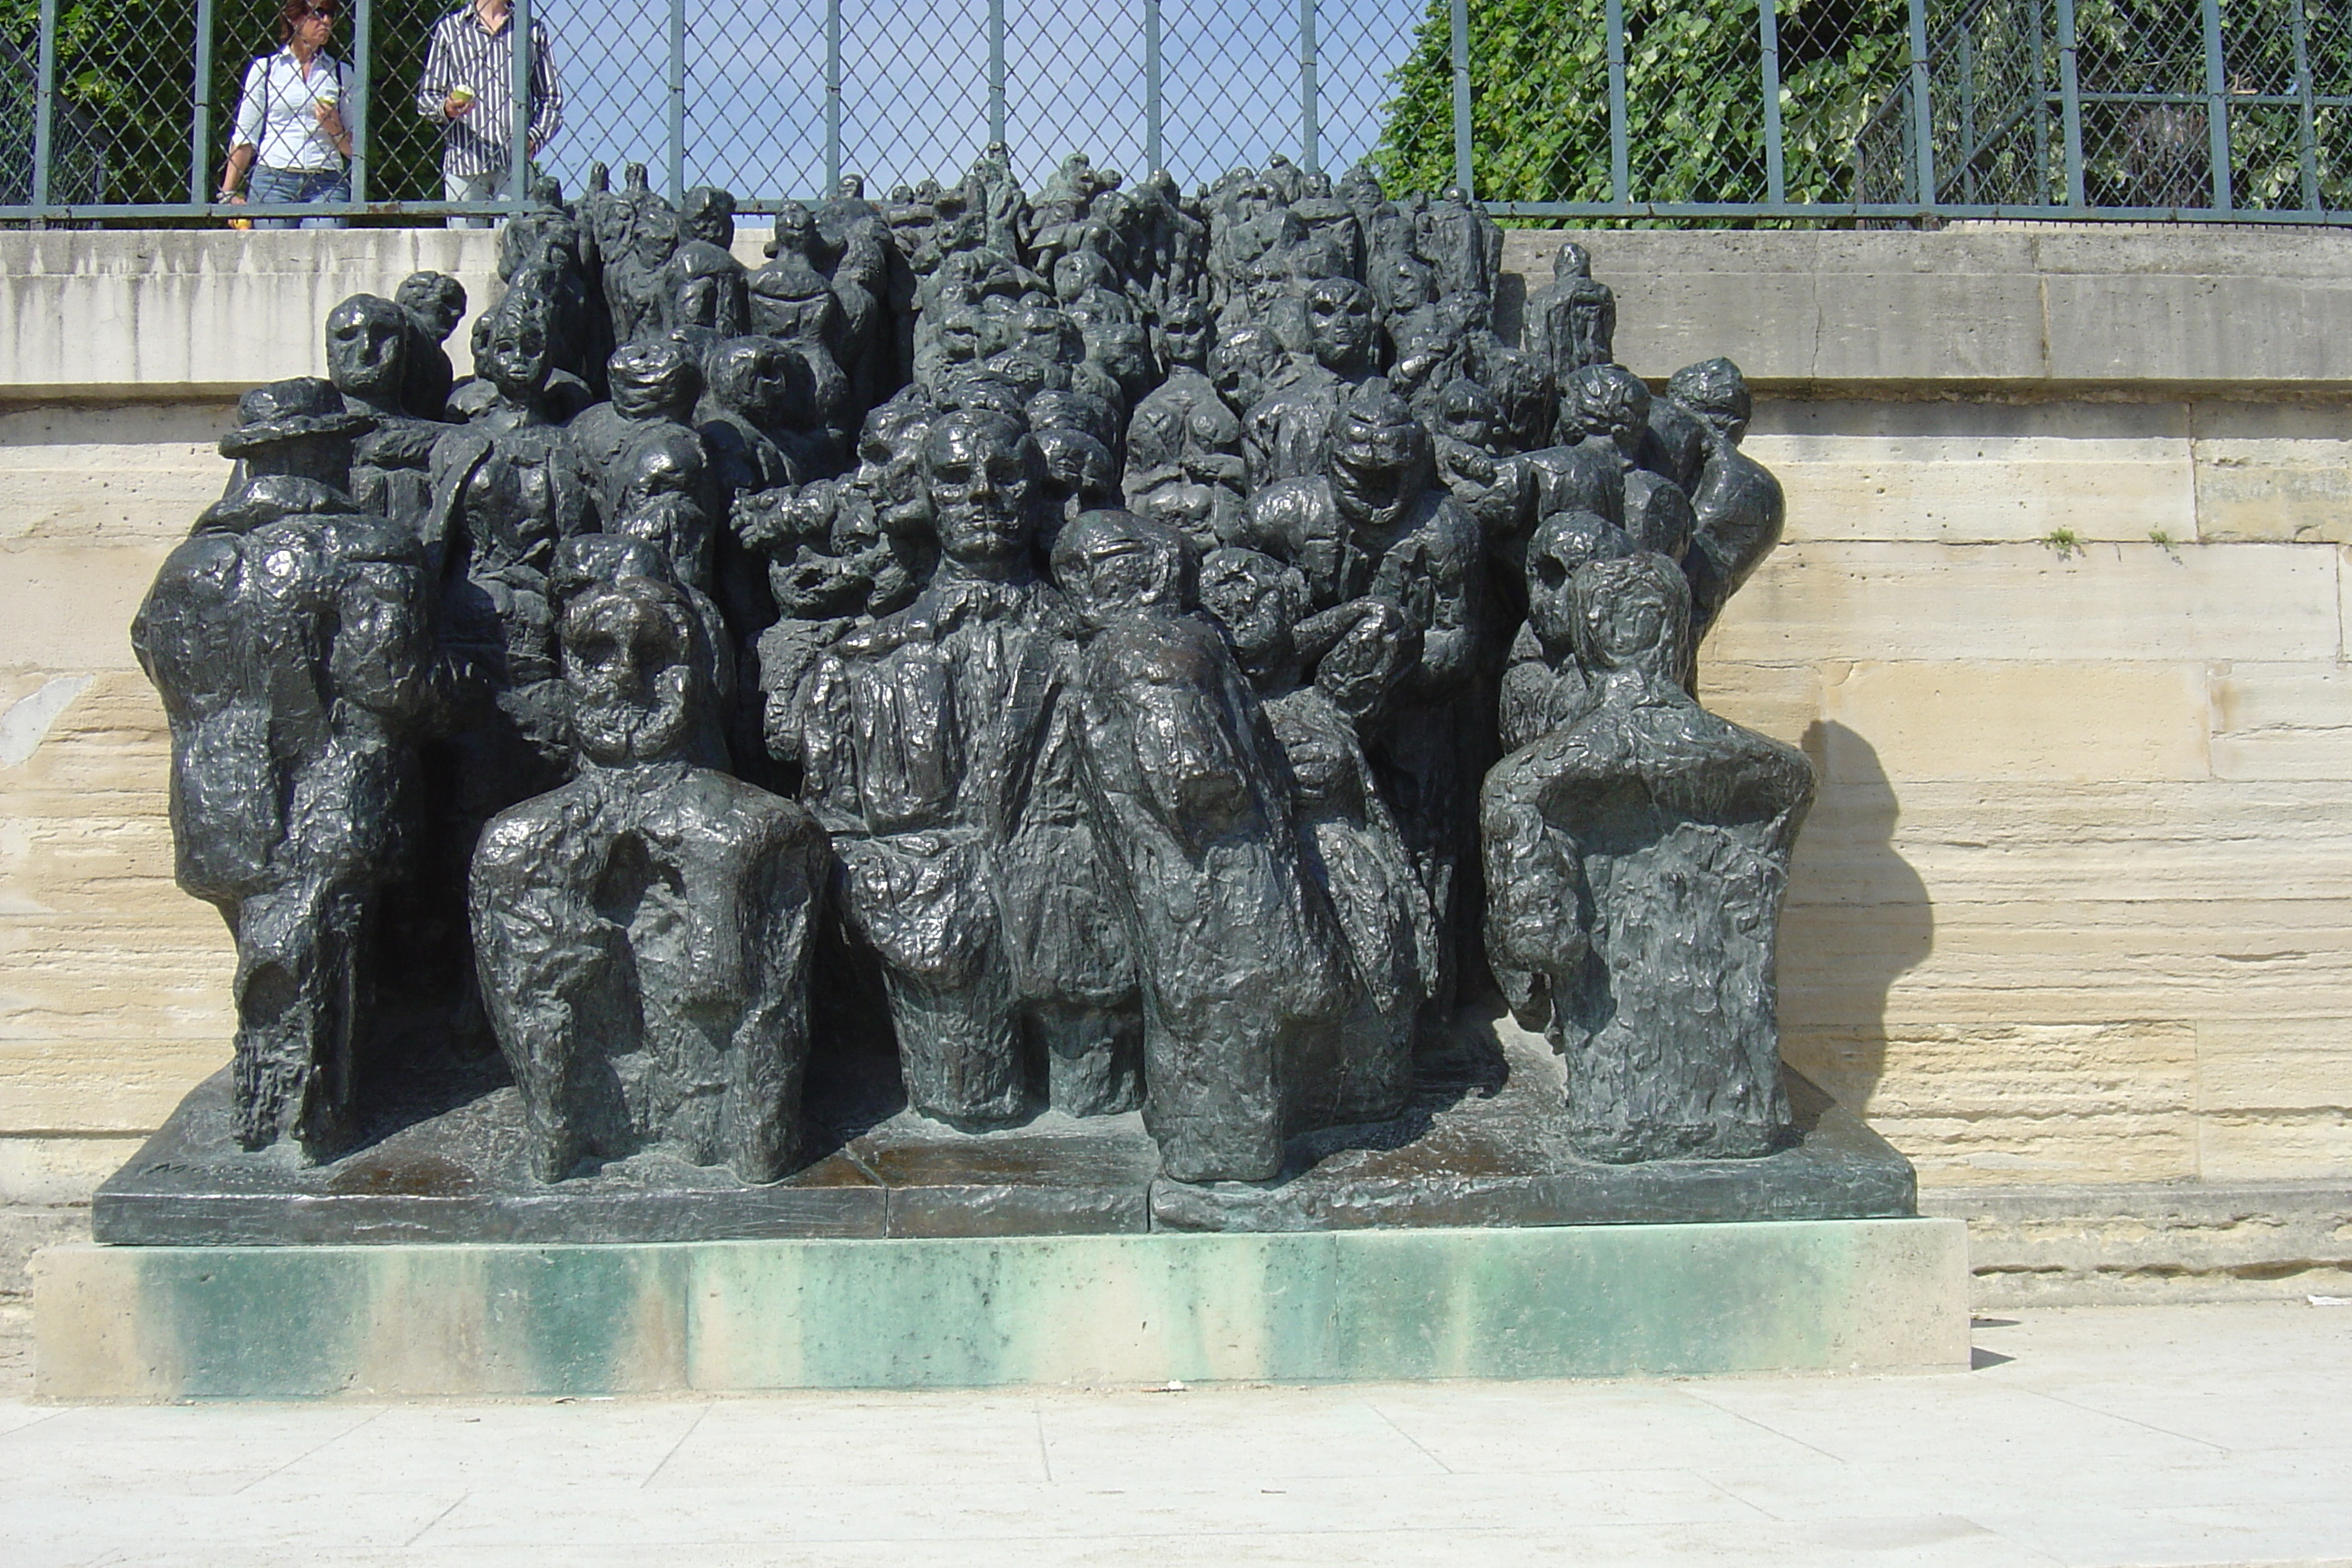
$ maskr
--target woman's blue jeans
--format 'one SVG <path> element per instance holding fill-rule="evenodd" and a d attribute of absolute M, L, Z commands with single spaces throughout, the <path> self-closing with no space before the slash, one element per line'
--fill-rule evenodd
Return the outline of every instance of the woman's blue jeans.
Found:
<path fill-rule="evenodd" d="M 348 171 L 310 172 L 274 169 L 256 165 L 249 182 L 248 205 L 265 205 L 316 202 L 347 202 L 351 199 Z M 323 228 L 339 229 L 348 226 L 343 216 L 310 216 L 299 219 L 253 217 L 256 229 Z"/>

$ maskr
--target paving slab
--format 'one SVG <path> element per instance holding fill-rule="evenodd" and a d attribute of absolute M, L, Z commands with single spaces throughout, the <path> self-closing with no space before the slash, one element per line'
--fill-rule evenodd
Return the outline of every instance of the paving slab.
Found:
<path fill-rule="evenodd" d="M 0 1387 L 0 1561 L 14 1568 L 86 1568 L 124 1563 L 319 1568 L 794 1568 L 863 1559 L 914 1568 L 1049 1568 L 1097 1564 L 1599 1565 L 1982 1568 L 2352 1568 L 2352 1308 L 2247 1304 L 2023 1310 L 1976 1321 L 1976 1371 L 1906 1376 L 1442 1384 L 707 1397 L 97 1407 L 41 1405 Z"/>

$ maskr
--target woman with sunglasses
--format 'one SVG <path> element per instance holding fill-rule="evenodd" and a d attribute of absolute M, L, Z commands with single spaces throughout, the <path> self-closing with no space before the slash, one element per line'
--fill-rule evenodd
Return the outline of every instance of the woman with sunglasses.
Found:
<path fill-rule="evenodd" d="M 352 142 L 340 111 L 352 82 L 352 68 L 326 52 L 336 17 L 336 0 L 285 0 L 278 24 L 280 51 L 257 58 L 247 68 L 226 171 L 215 200 L 242 205 L 248 198 L 238 189 L 250 170 L 252 201 L 260 205 L 350 201 L 347 160 Z M 299 220 L 302 227 L 341 228 L 346 221 L 339 216 L 313 216 Z M 258 228 L 292 228 L 298 220 L 261 218 L 254 223 Z"/>

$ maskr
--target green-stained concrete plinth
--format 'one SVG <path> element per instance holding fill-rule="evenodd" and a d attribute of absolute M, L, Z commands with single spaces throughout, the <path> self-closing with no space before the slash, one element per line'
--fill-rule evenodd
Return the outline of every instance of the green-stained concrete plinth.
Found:
<path fill-rule="evenodd" d="M 606 1394 L 691 1390 L 1359 1380 L 1959 1368 L 1969 1358 L 1964 1226 L 1949 1219 L 1265 1234 L 1160 1234 L 991 1239 L 797 1240 L 654 1245 L 53 1248 L 36 1258 L 37 1372 L 41 1394 L 66 1399 Z"/>

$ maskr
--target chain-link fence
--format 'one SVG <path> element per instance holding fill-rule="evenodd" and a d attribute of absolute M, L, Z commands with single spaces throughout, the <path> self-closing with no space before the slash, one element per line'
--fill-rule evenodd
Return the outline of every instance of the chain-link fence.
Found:
<path fill-rule="evenodd" d="M 1502 217 L 1595 221 L 1913 222 L 1942 216 L 2141 216 L 2337 223 L 2352 206 L 2352 7 L 2335 0 L 775 0 L 758 7 L 689 7 L 684 0 L 512 0 L 544 33 L 562 96 L 562 129 L 538 155 L 541 168 L 577 192 L 593 163 L 643 163 L 656 189 L 724 185 L 748 212 L 819 197 L 852 172 L 875 194 L 958 176 L 989 142 L 1004 142 L 1017 175 L 1033 187 L 1070 151 L 1129 173 L 1164 167 L 1188 186 L 1277 156 L 1334 174 L 1365 159 L 1392 189 L 1466 185 Z M 131 13 L 91 0 L 0 0 L 0 221 L 217 222 L 233 213 L 210 202 L 230 153 L 246 70 L 312 6 L 311 0 L 158 0 Z M 352 199 L 331 210 L 360 221 L 415 222 L 443 214 L 443 126 L 416 102 L 428 38 L 451 0 L 342 0 L 325 47 L 353 65 Z"/>
<path fill-rule="evenodd" d="M 2060 210 L 2130 216 L 2340 221 L 2352 149 L 2352 27 L 2334 0 L 1974 0 L 1927 9 L 1935 26 L 1916 47 L 1906 81 L 1881 103 L 1855 143 L 1855 185 L 1858 200 L 1952 209 Z"/>

